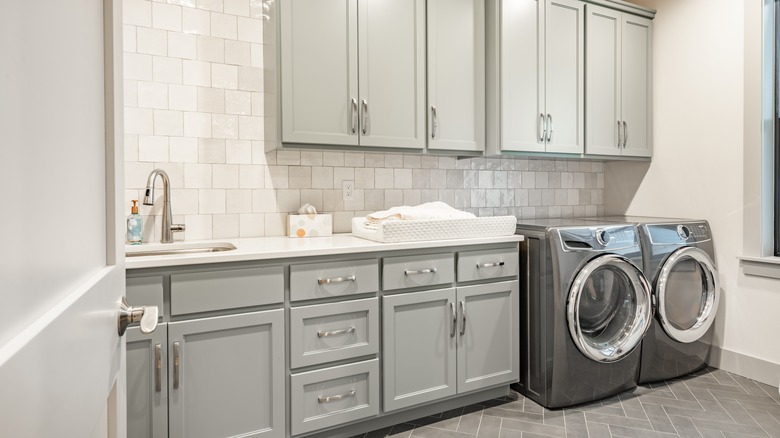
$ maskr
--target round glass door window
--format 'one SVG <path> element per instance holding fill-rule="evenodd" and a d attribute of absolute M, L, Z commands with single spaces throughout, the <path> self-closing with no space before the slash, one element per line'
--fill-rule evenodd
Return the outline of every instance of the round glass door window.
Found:
<path fill-rule="evenodd" d="M 638 346 L 647 330 L 652 316 L 651 291 L 650 285 L 640 270 L 629 259 L 613 254 L 607 254 L 591 260 L 577 275 L 570 289 L 567 307 L 567 316 L 570 332 L 575 344 L 582 353 L 591 359 L 600 362 L 615 362 L 626 356 Z"/>
<path fill-rule="evenodd" d="M 674 340 L 685 343 L 694 342 L 703 336 L 711 326 L 718 308 L 720 295 L 717 273 L 712 259 L 702 250 L 692 247 L 687 247 L 676 251 L 664 262 L 656 283 L 658 310 L 658 318 L 665 332 Z"/>

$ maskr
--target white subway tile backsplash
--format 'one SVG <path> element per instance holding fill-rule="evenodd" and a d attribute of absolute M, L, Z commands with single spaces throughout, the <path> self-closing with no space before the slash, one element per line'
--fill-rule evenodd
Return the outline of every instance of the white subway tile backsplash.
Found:
<path fill-rule="evenodd" d="M 391 207 L 438 201 L 481 215 L 513 214 L 522 218 L 557 217 L 603 214 L 604 162 L 561 159 L 513 158 L 462 158 L 402 152 L 390 153 L 287 149 L 266 153 L 264 144 L 263 41 L 262 0 L 124 0 L 125 197 L 129 200 L 142 196 L 148 174 L 157 166 L 166 170 L 171 178 L 175 221 L 187 224 L 187 232 L 175 238 L 195 239 L 270 236 L 282 236 L 287 234 L 287 213 L 296 211 L 304 202 L 314 205 L 319 211 L 334 214 L 334 232 L 350 232 L 352 217 Z M 161 202 L 152 207 L 143 206 L 141 212 L 148 219 L 143 233 L 147 241 L 159 241 Z M 343 201 L 342 181 L 355 181 L 354 199 Z"/>
<path fill-rule="evenodd" d="M 189 34 L 205 35 L 206 36 L 210 35 L 210 12 L 185 7 L 182 12 L 183 32 Z"/>

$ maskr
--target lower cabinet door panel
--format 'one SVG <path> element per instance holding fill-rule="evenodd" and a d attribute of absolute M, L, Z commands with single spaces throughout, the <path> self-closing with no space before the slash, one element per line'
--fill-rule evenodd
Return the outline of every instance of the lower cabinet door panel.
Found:
<path fill-rule="evenodd" d="M 167 325 L 163 323 L 158 325 L 154 332 L 148 335 L 140 333 L 140 327 L 129 327 L 126 332 L 127 406 L 127 438 L 168 438 L 167 339 Z"/>
<path fill-rule="evenodd" d="M 457 380 L 458 392 L 462 393 L 517 381 L 519 377 L 519 281 L 510 281 L 489 284 L 461 287 L 457 288 L 459 341 L 457 349 L 458 376 Z"/>
<path fill-rule="evenodd" d="M 377 358 L 368 361 L 295 374 L 291 375 L 291 434 L 297 435 L 339 425 L 377 415 L 379 411 L 379 363 Z"/>
<path fill-rule="evenodd" d="M 456 337 L 454 315 L 455 288 L 437 290 L 395 295 L 383 297 L 383 407 L 386 412 L 436 400 L 456 394 Z"/>
<path fill-rule="evenodd" d="M 169 323 L 169 394 L 170 436 L 174 438 L 225 437 L 229 436 L 281 438 L 285 436 L 285 426 L 284 309 Z"/>

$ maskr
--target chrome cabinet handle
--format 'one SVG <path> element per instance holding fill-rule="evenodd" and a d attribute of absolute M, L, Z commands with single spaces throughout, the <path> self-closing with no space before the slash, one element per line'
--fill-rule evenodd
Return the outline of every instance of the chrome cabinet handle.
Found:
<path fill-rule="evenodd" d="M 368 115 L 368 105 L 367 100 L 363 99 L 362 102 L 362 133 L 363 135 L 367 135 L 368 127 L 369 113 Z"/>
<path fill-rule="evenodd" d="M 547 129 L 547 125 L 545 121 L 545 116 L 542 112 L 539 116 L 540 117 L 539 126 L 538 124 L 539 131 L 541 135 L 539 139 L 539 142 L 544 142 L 546 137 Z"/>
<path fill-rule="evenodd" d="M 433 267 L 434 268 L 429 268 L 418 270 L 405 270 L 404 273 L 407 276 L 411 275 L 424 274 L 428 274 L 435 273 L 437 272 L 437 268 Z"/>
<path fill-rule="evenodd" d="M 173 376 L 173 388 L 178 390 L 180 379 L 180 342 L 176 340 L 173 344 L 173 354 L 174 356 L 173 361 L 174 365 Z"/>
<path fill-rule="evenodd" d="M 352 281 L 352 282 L 356 281 L 356 277 L 354 274 L 353 276 L 343 277 L 330 278 L 322 279 L 318 279 L 318 284 L 321 285 L 335 283 L 339 283 L 343 282 Z"/>
<path fill-rule="evenodd" d="M 355 332 L 355 327 L 348 327 L 350 328 L 331 331 L 318 331 L 317 334 L 318 338 L 320 338 L 340 335 L 347 334 Z"/>
<path fill-rule="evenodd" d="M 162 369 L 161 358 L 161 344 L 157 343 L 155 346 L 155 392 L 161 392 Z"/>
<path fill-rule="evenodd" d="M 431 138 L 435 139 L 437 134 L 438 126 L 438 119 L 436 106 L 431 106 L 431 119 L 432 121 L 431 126 L 432 124 L 431 131 Z"/>
<path fill-rule="evenodd" d="M 622 147 L 622 143 L 621 126 L 621 121 L 618 120 L 617 123 L 617 147 L 620 148 Z"/>
<path fill-rule="evenodd" d="M 158 322 L 158 310 L 157 306 L 143 306 L 131 307 L 127 301 L 126 297 L 122 297 L 120 304 L 119 315 L 117 324 L 117 328 L 119 336 L 123 336 L 130 323 L 136 322 L 140 322 L 140 329 L 143 334 L 150 334 L 156 329 Z"/>
<path fill-rule="evenodd" d="M 478 264 L 476 265 L 478 269 L 481 268 L 497 267 L 504 266 L 505 263 L 502 261 L 498 262 L 497 262 Z"/>
<path fill-rule="evenodd" d="M 460 303 L 461 312 L 462 318 L 462 323 L 461 327 L 460 336 L 464 336 L 465 335 L 466 327 L 466 320 L 467 322 L 466 314 L 465 301 L 461 300 Z"/>
<path fill-rule="evenodd" d="M 336 401 L 351 397 L 354 397 L 356 393 L 356 389 L 351 389 L 350 391 L 344 394 L 341 394 L 329 396 L 321 396 L 323 395 L 318 396 L 317 400 L 319 404 L 326 403 Z"/>
<path fill-rule="evenodd" d="M 553 129 L 553 120 L 551 115 L 547 113 L 547 120 L 549 125 L 549 129 L 547 132 L 547 142 L 551 142 L 552 141 Z"/>
<path fill-rule="evenodd" d="M 357 133 L 357 125 L 358 121 L 357 114 L 358 110 L 357 105 L 357 101 L 355 98 L 351 98 L 351 116 L 350 114 L 351 121 L 351 134 L 354 135 Z"/>
<path fill-rule="evenodd" d="M 624 120 L 623 123 L 623 129 L 624 133 L 623 144 L 623 149 L 625 149 L 627 145 L 628 137 L 627 124 Z"/>
<path fill-rule="evenodd" d="M 456 332 L 457 318 L 457 313 L 455 303 L 453 302 L 454 303 L 450 303 L 452 320 L 451 321 L 451 325 L 450 336 L 451 338 L 455 337 Z"/>

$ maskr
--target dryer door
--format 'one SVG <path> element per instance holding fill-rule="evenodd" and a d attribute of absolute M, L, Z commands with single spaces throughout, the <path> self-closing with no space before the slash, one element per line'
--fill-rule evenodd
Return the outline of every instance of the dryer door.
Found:
<path fill-rule="evenodd" d="M 665 332 L 675 341 L 686 343 L 694 342 L 703 336 L 712 324 L 718 309 L 720 294 L 717 272 L 714 263 L 707 253 L 696 247 L 685 247 L 674 252 L 664 263 L 658 275 L 655 287 L 658 310 L 658 319 Z"/>
<path fill-rule="evenodd" d="M 626 356 L 638 346 L 649 327 L 652 316 L 651 287 L 639 268 L 627 258 L 613 254 L 607 254 L 595 258 L 585 265 L 577 275 L 570 289 L 567 306 L 567 314 L 569 329 L 576 346 L 586 357 L 599 362 L 615 362 Z"/>

